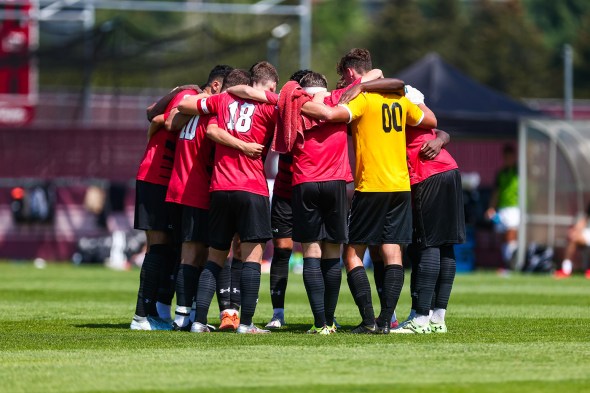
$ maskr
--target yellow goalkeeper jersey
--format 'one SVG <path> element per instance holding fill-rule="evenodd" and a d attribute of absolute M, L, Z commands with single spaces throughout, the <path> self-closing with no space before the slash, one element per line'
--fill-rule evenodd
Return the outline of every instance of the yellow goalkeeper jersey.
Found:
<path fill-rule="evenodd" d="M 363 93 L 347 104 L 342 105 L 349 110 L 352 130 L 356 161 L 355 170 L 355 190 L 362 192 L 389 192 L 410 191 L 410 184 L 407 166 L 405 129 L 406 124 L 414 126 L 420 124 L 424 117 L 423 111 L 416 105 L 410 102 L 406 97 L 395 94 Z"/>

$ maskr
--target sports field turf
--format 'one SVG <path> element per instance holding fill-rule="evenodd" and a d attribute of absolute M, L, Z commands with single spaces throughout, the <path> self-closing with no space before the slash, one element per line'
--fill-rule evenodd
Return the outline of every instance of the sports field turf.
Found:
<path fill-rule="evenodd" d="M 312 320 L 300 275 L 291 275 L 287 295 L 287 329 L 266 336 L 246 336 L 229 333 L 194 334 L 181 332 L 140 332 L 128 330 L 133 312 L 139 271 L 115 272 L 99 267 L 77 267 L 51 264 L 45 269 L 35 269 L 31 263 L 0 263 L 0 392 L 288 392 L 483 392 L 590 392 L 590 282 L 580 277 L 558 281 L 546 276 L 513 275 L 508 277 L 485 273 L 458 276 L 447 316 L 449 334 L 356 336 L 344 332 L 360 320 L 344 279 L 337 315 L 343 331 L 331 336 L 304 335 Z M 268 275 L 264 275 L 255 323 L 262 326 L 272 314 L 268 291 Z M 398 309 L 398 316 L 405 316 L 409 310 L 408 277 Z M 217 323 L 215 301 L 210 313 L 210 322 Z"/>

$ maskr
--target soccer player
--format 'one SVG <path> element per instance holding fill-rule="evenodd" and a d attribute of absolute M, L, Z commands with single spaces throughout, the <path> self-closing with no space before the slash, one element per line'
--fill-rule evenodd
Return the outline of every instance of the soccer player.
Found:
<path fill-rule="evenodd" d="M 206 136 L 206 128 L 210 121 L 214 123 L 215 119 L 210 116 L 187 116 L 173 110 L 172 114 L 167 121 L 167 129 L 181 130 L 178 138 L 173 170 L 168 190 L 166 201 L 173 203 L 176 219 L 180 239 L 182 243 L 181 256 L 181 263 L 177 277 L 176 289 L 177 303 L 175 320 L 173 324 L 174 330 L 190 330 L 194 315 L 190 316 L 199 275 L 207 259 L 208 233 L 209 186 L 213 162 L 214 142 Z M 262 150 L 262 146 L 257 144 L 249 144 L 228 135 L 229 138 L 233 138 L 243 152 Z M 224 85 L 240 82 L 243 80 L 228 80 Z"/>
<path fill-rule="evenodd" d="M 303 105 L 302 113 L 323 120 L 351 123 L 356 157 L 355 174 L 355 191 L 350 212 L 349 243 L 345 246 L 344 257 L 349 286 L 363 320 L 351 333 L 389 333 L 389 325 L 403 285 L 403 271 L 400 244 L 411 243 L 411 206 L 410 185 L 406 161 L 405 142 L 405 128 L 406 122 L 410 125 L 431 128 L 436 127 L 436 118 L 430 110 L 423 110 L 400 94 L 364 93 L 347 104 L 332 108 L 309 102 Z M 367 245 L 378 245 L 385 264 L 383 296 L 384 307 L 375 322 L 370 286 L 362 261 Z"/>
<path fill-rule="evenodd" d="M 502 256 L 506 267 L 513 269 L 516 259 L 518 228 L 520 221 L 520 209 L 518 205 L 518 176 L 517 157 L 515 149 L 511 144 L 506 144 L 503 149 L 503 166 L 496 176 L 495 188 L 490 199 L 489 206 L 486 212 L 487 218 L 495 222 L 495 231 L 503 235 Z"/>
<path fill-rule="evenodd" d="M 164 127 L 164 120 L 170 112 L 186 94 L 197 94 L 196 90 L 180 90 L 168 104 L 165 109 L 165 114 L 156 116 L 152 121 L 148 132 L 149 140 L 136 177 L 136 196 L 134 228 L 146 231 L 147 243 L 147 251 L 142 265 L 135 313 L 130 328 L 134 330 L 169 330 L 173 327 L 168 322 L 170 315 L 169 305 L 173 296 L 173 290 L 166 291 L 163 295 L 159 288 L 172 288 L 169 277 L 174 277 L 174 271 L 177 259 L 177 255 L 172 240 L 172 225 L 165 199 L 174 157 L 175 139 L 178 134 L 167 132 Z"/>
<path fill-rule="evenodd" d="M 590 205 L 589 203 L 585 216 L 578 219 L 574 225 L 568 230 L 568 242 L 565 249 L 563 261 L 561 263 L 561 269 L 554 272 L 554 277 L 560 279 L 570 277 L 573 270 L 573 263 L 572 261 L 578 249 L 590 246 Z M 587 267 L 585 274 L 586 279 L 590 279 L 590 268 Z"/>
<path fill-rule="evenodd" d="M 192 330 L 205 332 L 209 330 L 206 325 L 208 310 L 215 290 L 216 280 L 227 256 L 233 235 L 237 232 L 240 237 L 242 257 L 244 258 L 241 280 L 241 307 L 240 324 L 236 333 L 258 334 L 270 332 L 253 325 L 252 320 L 255 311 L 260 283 L 260 265 L 266 241 L 271 239 L 269 195 L 262 157 L 256 158 L 218 144 L 215 154 L 215 162 L 211 185 L 210 230 L 210 244 L 208 260 L 199 280 L 197 299 L 197 320 L 193 325 Z M 208 133 L 228 133 L 241 140 L 258 143 L 267 146 L 271 141 L 276 123 L 277 114 L 274 105 L 241 99 L 227 93 L 194 102 L 189 100 L 180 104 L 180 112 L 196 114 L 217 114 L 218 125 L 224 128 L 210 127 Z M 278 79 L 278 75 L 274 67 L 266 62 L 260 62 L 251 67 L 251 83 L 255 87 L 274 92 Z"/>

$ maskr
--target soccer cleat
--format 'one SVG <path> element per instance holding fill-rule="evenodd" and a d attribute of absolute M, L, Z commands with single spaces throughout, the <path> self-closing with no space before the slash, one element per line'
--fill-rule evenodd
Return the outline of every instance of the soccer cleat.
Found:
<path fill-rule="evenodd" d="M 191 330 L 191 324 L 189 320 L 189 323 L 185 326 L 180 326 L 175 323 L 177 322 L 173 322 L 172 325 L 172 330 L 175 331 L 185 331 L 187 332 Z"/>
<path fill-rule="evenodd" d="M 340 329 L 342 327 L 337 321 L 335 316 L 333 320 L 333 325 L 338 329 Z"/>
<path fill-rule="evenodd" d="M 390 322 L 390 329 L 396 329 L 399 325 L 399 323 L 397 319 L 395 320 Z"/>
<path fill-rule="evenodd" d="M 236 330 L 239 325 L 239 316 L 236 310 L 227 311 L 229 310 L 224 310 L 221 314 L 221 323 L 219 327 L 219 331 L 232 330 Z"/>
<path fill-rule="evenodd" d="M 241 334 L 266 334 L 270 333 L 270 330 L 267 330 L 256 327 L 253 323 L 249 325 L 239 324 L 239 325 L 236 331 L 236 333 Z"/>
<path fill-rule="evenodd" d="M 587 269 L 585 272 L 585 277 L 586 279 L 590 279 L 590 269 Z"/>
<path fill-rule="evenodd" d="M 191 326 L 190 331 L 192 333 L 206 333 L 210 332 L 210 331 L 209 327 L 198 322 L 194 322 Z"/>
<path fill-rule="evenodd" d="M 333 326 L 329 326 L 328 329 L 330 332 L 330 334 L 336 333 L 338 328 L 335 322 L 331 325 Z"/>
<path fill-rule="evenodd" d="M 447 328 L 445 322 L 439 323 L 435 323 L 431 321 L 429 323 L 430 328 L 432 333 L 447 333 Z"/>
<path fill-rule="evenodd" d="M 265 328 L 272 329 L 279 329 L 286 325 L 284 318 L 279 317 L 275 315 L 265 326 Z"/>
<path fill-rule="evenodd" d="M 172 330 L 172 326 L 165 321 L 160 318 L 154 317 L 149 316 L 144 318 L 136 316 L 134 316 L 130 326 L 131 330 L 159 331 L 163 331 Z"/>
<path fill-rule="evenodd" d="M 326 325 L 322 325 L 324 326 L 318 328 L 318 327 L 313 326 L 305 333 L 309 334 L 328 335 L 332 333 L 330 329 Z"/>
<path fill-rule="evenodd" d="M 373 334 L 377 333 L 377 328 L 375 324 L 371 325 L 365 325 L 361 323 L 350 331 L 350 333 L 355 334 Z"/>
<path fill-rule="evenodd" d="M 404 325 L 397 328 L 398 329 L 391 330 L 391 333 L 402 334 L 431 334 L 430 322 L 424 325 L 419 325 L 416 321 L 416 319 L 412 319 L 403 324 Z"/>
<path fill-rule="evenodd" d="M 389 334 L 390 332 L 390 327 L 388 323 L 381 323 L 381 321 L 378 317 L 375 322 L 376 330 L 376 332 L 374 333 L 381 334 Z"/>

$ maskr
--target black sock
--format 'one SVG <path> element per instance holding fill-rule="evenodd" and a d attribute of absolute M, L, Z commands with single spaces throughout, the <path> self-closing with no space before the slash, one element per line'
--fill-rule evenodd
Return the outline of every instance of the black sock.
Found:
<path fill-rule="evenodd" d="M 245 261 L 243 265 L 241 277 L 241 307 L 240 324 L 248 325 L 252 324 L 252 319 L 255 312 L 260 287 L 261 267 L 259 263 Z"/>
<path fill-rule="evenodd" d="M 323 327 L 326 323 L 324 298 L 325 290 L 324 281 L 321 268 L 321 260 L 318 258 L 303 258 L 303 279 L 308 298 L 314 318 L 314 327 Z"/>
<path fill-rule="evenodd" d="M 395 310 L 400 296 L 404 281 L 404 273 L 403 266 L 399 265 L 387 265 L 384 269 L 384 282 L 383 297 L 384 299 L 383 304 L 384 306 L 381 311 L 380 318 L 384 323 L 389 323 Z"/>
<path fill-rule="evenodd" d="M 176 277 L 180 262 L 178 254 L 172 246 L 163 245 L 165 248 L 166 258 L 164 262 L 160 267 L 160 279 L 157 297 L 157 301 L 163 304 L 171 305 L 175 293 L 176 283 Z M 151 246 L 150 249 L 154 247 L 155 246 Z"/>
<path fill-rule="evenodd" d="M 413 243 L 408 246 L 407 251 L 409 257 L 411 262 L 411 270 L 410 283 L 411 305 L 412 310 L 416 310 L 418 303 L 416 288 L 415 282 L 418 269 L 420 255 L 419 248 L 416 244 Z"/>
<path fill-rule="evenodd" d="M 226 261 L 217 279 L 216 290 L 216 294 L 219 308 L 220 312 L 226 309 L 230 308 L 231 277 L 231 265 L 229 261 Z"/>
<path fill-rule="evenodd" d="M 453 245 L 447 245 L 440 247 L 440 271 L 438 279 L 436 297 L 434 308 L 438 308 L 447 309 L 448 304 L 456 272 L 456 263 Z"/>
<path fill-rule="evenodd" d="M 416 273 L 415 290 L 415 296 L 417 297 L 416 314 L 421 315 L 429 315 L 432 300 L 434 293 L 437 280 L 439 276 L 440 266 L 440 249 L 437 247 L 428 247 L 420 250 L 420 259 Z"/>
<path fill-rule="evenodd" d="M 230 303 L 230 308 L 237 310 L 239 310 L 241 305 L 241 277 L 243 266 L 243 262 L 239 259 L 233 257 L 231 265 L 231 280 Z"/>
<path fill-rule="evenodd" d="M 337 305 L 340 289 L 342 276 L 340 264 L 340 258 L 335 258 L 331 259 L 321 259 L 321 267 L 325 288 L 324 301 L 326 322 L 327 326 L 333 326 L 335 310 Z"/>
<path fill-rule="evenodd" d="M 186 264 L 181 264 L 177 275 L 176 292 L 177 304 L 178 306 L 191 308 L 192 306 L 195 295 L 198 282 L 199 270 L 197 267 Z"/>
<path fill-rule="evenodd" d="M 372 302 L 370 284 L 364 267 L 358 266 L 347 273 L 347 279 L 356 305 L 363 320 L 363 324 L 367 326 L 373 326 L 375 317 Z"/>
<path fill-rule="evenodd" d="M 196 311 L 196 321 L 202 324 L 207 324 L 207 317 L 210 305 L 216 290 L 216 282 L 222 268 L 212 261 L 207 261 L 199 279 L 197 296 L 196 301 L 197 308 Z"/>
<path fill-rule="evenodd" d="M 150 246 L 149 251 L 145 256 L 141 269 L 140 278 L 140 282 L 137 299 L 136 310 L 136 315 L 143 317 L 148 316 L 158 316 L 156 308 L 156 303 L 163 273 L 163 268 L 171 257 L 172 250 L 168 245 L 162 244 L 157 244 Z"/>
<path fill-rule="evenodd" d="M 373 264 L 374 280 L 376 286 L 376 290 L 379 298 L 380 304 L 380 308 L 382 309 L 384 308 L 383 297 L 383 291 L 384 269 L 384 264 L 383 260 L 372 260 Z"/>
<path fill-rule="evenodd" d="M 291 249 L 275 248 L 271 264 L 270 273 L 270 290 L 271 300 L 273 308 L 284 308 L 285 293 L 288 280 L 289 262 L 292 251 Z"/>

